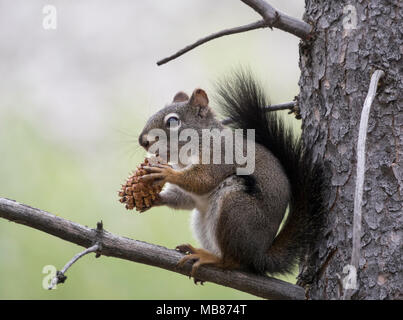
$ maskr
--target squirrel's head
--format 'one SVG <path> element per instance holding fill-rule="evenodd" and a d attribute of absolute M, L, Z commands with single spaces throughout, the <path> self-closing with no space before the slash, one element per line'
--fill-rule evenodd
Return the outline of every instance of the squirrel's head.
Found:
<path fill-rule="evenodd" d="M 189 99 L 187 94 L 181 91 L 176 94 L 172 102 L 150 117 L 141 133 L 139 137 L 139 144 L 151 153 L 156 153 L 152 146 L 158 142 L 159 146 L 166 144 L 167 161 L 170 161 L 170 155 L 173 150 L 170 150 L 170 145 L 171 139 L 176 139 L 179 137 L 177 144 L 179 148 L 187 143 L 190 139 L 186 140 L 182 139 L 184 135 L 192 132 L 200 137 L 203 129 L 208 129 L 220 127 L 220 122 L 216 119 L 214 114 L 209 105 L 209 100 L 205 91 L 199 88 L 195 90 Z M 191 130 L 183 131 L 190 128 Z"/>

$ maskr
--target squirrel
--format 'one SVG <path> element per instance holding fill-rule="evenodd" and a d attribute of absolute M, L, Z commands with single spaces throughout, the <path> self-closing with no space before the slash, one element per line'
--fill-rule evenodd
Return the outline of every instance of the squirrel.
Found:
<path fill-rule="evenodd" d="M 320 165 L 313 163 L 311 153 L 303 148 L 301 140 L 293 135 L 292 130 L 273 112 L 267 112 L 268 99 L 260 83 L 248 72 L 241 70 L 218 84 L 218 99 L 224 114 L 230 119 L 232 129 L 255 129 L 255 171 L 248 175 L 237 175 L 236 170 L 239 165 L 224 163 L 176 163 L 145 167 L 147 174 L 140 179 L 149 182 L 168 183 L 159 196 L 155 206 L 165 205 L 172 208 L 193 210 L 191 222 L 194 234 L 203 248 L 196 248 L 189 244 L 180 245 L 175 249 L 186 254 L 178 263 L 179 267 L 189 260 L 193 262 L 191 275 L 197 284 L 196 274 L 199 267 L 207 264 L 226 269 L 238 269 L 260 274 L 282 274 L 291 273 L 296 264 L 304 258 L 310 246 L 314 244 L 322 225 L 324 211 L 322 198 L 323 172 Z M 168 141 L 174 131 L 179 132 L 186 129 L 193 129 L 200 133 L 205 129 L 215 129 L 222 130 L 226 128 L 210 108 L 208 96 L 204 90 L 196 88 L 190 98 L 183 92 L 178 92 L 171 103 L 149 118 L 139 137 L 139 144 L 148 151 L 157 140 L 150 136 L 151 129 L 159 129 L 165 131 Z M 280 231 L 278 231 L 289 207 L 288 216 Z M 167 162 L 171 157 L 169 147 L 167 153 Z"/>

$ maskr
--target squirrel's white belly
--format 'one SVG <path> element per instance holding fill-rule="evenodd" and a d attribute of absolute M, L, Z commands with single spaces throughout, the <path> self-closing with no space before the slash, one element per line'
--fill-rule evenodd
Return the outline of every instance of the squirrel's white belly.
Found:
<path fill-rule="evenodd" d="M 191 224 L 193 233 L 196 238 L 200 243 L 202 247 L 220 257 L 221 253 L 216 240 L 216 232 L 217 224 L 219 216 L 217 210 L 211 210 L 211 202 L 210 195 L 206 195 L 200 196 L 192 194 L 192 196 L 196 204 L 196 208 L 192 212 Z"/>
<path fill-rule="evenodd" d="M 237 176 L 230 176 L 224 180 L 221 184 L 210 193 L 202 196 L 191 194 L 191 195 L 195 202 L 196 206 L 192 213 L 192 217 L 191 221 L 193 232 L 195 236 L 202 246 L 202 247 L 218 256 L 221 256 L 221 251 L 217 241 L 217 227 L 222 209 L 224 199 L 232 192 L 240 190 L 242 187 L 239 183 Z"/>

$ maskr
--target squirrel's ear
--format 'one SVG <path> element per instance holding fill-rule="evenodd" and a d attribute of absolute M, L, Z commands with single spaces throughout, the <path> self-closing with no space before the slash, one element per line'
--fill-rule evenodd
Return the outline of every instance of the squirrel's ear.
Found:
<path fill-rule="evenodd" d="M 206 92 L 202 89 L 198 88 L 194 90 L 190 99 L 190 105 L 194 106 L 207 107 L 209 102 Z"/>
<path fill-rule="evenodd" d="M 184 102 L 189 100 L 189 98 L 187 94 L 185 92 L 181 91 L 179 92 L 174 96 L 173 101 L 174 102 Z"/>

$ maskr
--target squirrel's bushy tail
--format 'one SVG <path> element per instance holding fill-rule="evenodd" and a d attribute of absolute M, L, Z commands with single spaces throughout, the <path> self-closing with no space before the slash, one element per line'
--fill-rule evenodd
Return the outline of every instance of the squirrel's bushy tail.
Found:
<path fill-rule="evenodd" d="M 323 213 L 322 188 L 323 182 L 321 166 L 313 164 L 313 160 L 310 152 L 303 149 L 301 140 L 294 135 L 291 128 L 285 125 L 282 119 L 277 116 L 276 112 L 268 112 L 264 109 L 268 104 L 268 100 L 262 88 L 252 76 L 250 72 L 244 71 L 237 71 L 229 78 L 218 84 L 218 100 L 223 109 L 225 115 L 230 118 L 233 128 L 250 129 L 255 129 L 255 136 L 256 142 L 266 147 L 281 163 L 290 183 L 291 191 L 291 197 L 288 217 L 282 229 L 275 239 L 267 255 L 266 271 L 270 273 L 284 273 L 291 272 L 296 263 L 302 258 L 311 244 L 315 242 L 319 231 L 322 225 Z"/>

